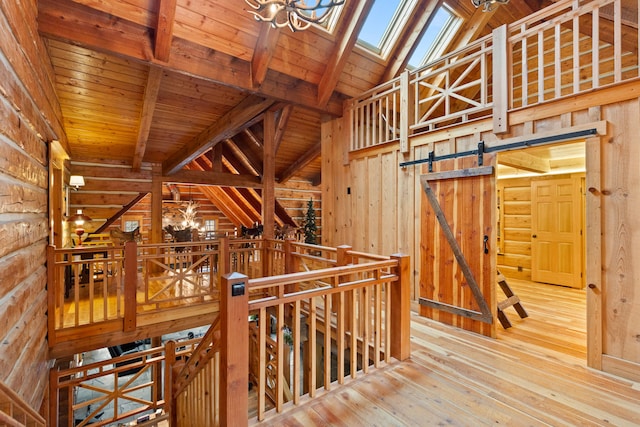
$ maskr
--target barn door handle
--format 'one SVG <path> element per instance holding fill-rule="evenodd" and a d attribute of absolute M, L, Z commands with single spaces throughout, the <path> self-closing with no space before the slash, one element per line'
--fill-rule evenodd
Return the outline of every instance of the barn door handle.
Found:
<path fill-rule="evenodd" d="M 484 253 L 487 254 L 489 253 L 488 243 L 489 237 L 486 235 L 484 235 L 483 244 L 484 242 Z"/>

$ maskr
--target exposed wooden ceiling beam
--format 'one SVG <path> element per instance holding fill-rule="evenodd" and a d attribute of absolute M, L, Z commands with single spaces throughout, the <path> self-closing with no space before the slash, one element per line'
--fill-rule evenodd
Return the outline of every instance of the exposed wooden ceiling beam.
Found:
<path fill-rule="evenodd" d="M 142 110 L 132 165 L 133 171 L 139 171 L 143 160 L 146 149 L 146 145 L 151 126 L 158 95 L 163 72 L 160 68 L 151 65 L 149 72 L 145 89 Z"/>
<path fill-rule="evenodd" d="M 294 104 L 336 116 L 341 116 L 343 111 L 343 97 L 335 93 L 326 105 L 318 104 L 318 85 L 275 71 L 270 72 L 258 89 L 254 88 L 251 72 L 251 63 L 210 48 L 179 38 L 174 38 L 171 44 L 171 53 L 167 62 L 158 61 L 155 57 L 149 36 L 149 27 L 122 19 L 114 19 L 108 14 L 92 8 L 75 3 L 71 0 L 40 0 L 38 10 L 38 23 L 40 34 L 54 39 L 145 63 L 155 63 L 175 72 L 195 77 L 255 94 Z"/>
<path fill-rule="evenodd" d="M 247 173 L 254 173 L 260 177 L 262 177 L 262 158 L 261 153 L 256 150 L 248 144 L 244 142 L 240 136 L 246 134 L 244 133 L 233 138 L 230 138 L 225 141 L 225 146 L 226 150 L 224 150 L 225 157 L 237 170 L 239 165 L 237 164 L 238 160 L 247 171 Z"/>
<path fill-rule="evenodd" d="M 358 0 L 354 2 L 352 7 L 346 7 L 346 15 L 342 21 L 344 28 L 337 38 L 338 42 L 325 68 L 324 73 L 318 86 L 318 104 L 322 106 L 328 103 L 335 88 L 355 44 L 360 30 L 364 24 L 364 18 L 368 13 L 373 5 L 374 0 Z"/>
<path fill-rule="evenodd" d="M 514 168 L 537 173 L 546 173 L 550 171 L 550 164 L 549 160 L 520 151 L 509 151 L 507 152 L 502 152 L 498 157 L 498 163 L 502 165 L 509 166 Z"/>
<path fill-rule="evenodd" d="M 309 150 L 301 157 L 295 162 L 288 167 L 278 178 L 278 183 L 283 183 L 292 177 L 295 173 L 303 168 L 319 156 L 321 155 L 321 144 L 322 143 L 318 142 Z"/>
<path fill-rule="evenodd" d="M 239 205 L 236 198 L 229 194 L 224 187 L 218 186 L 199 186 L 198 189 L 222 212 L 237 226 L 242 225 L 250 226 L 255 220 L 255 216 L 250 215 L 245 207 Z M 210 174 L 198 159 L 187 165 L 188 170 L 180 172 L 193 172 L 201 174 Z"/>
<path fill-rule="evenodd" d="M 231 174 L 233 173 L 193 170 L 181 170 L 171 175 L 162 177 L 162 182 L 185 183 L 195 184 L 203 186 L 226 186 L 252 188 L 261 188 L 262 184 L 260 178 L 252 175 L 241 174 Z"/>
<path fill-rule="evenodd" d="M 270 25 L 261 25 L 260 35 L 257 40 L 253 56 L 251 62 L 251 71 L 253 87 L 256 88 L 260 87 L 265 80 L 270 63 L 277 46 L 277 42 L 280 34 L 279 28 L 274 28 Z"/>
<path fill-rule="evenodd" d="M 273 104 L 273 101 L 252 95 L 247 97 L 221 118 L 203 131 L 195 138 L 169 158 L 163 164 L 163 174 L 170 175 L 181 169 L 187 164 L 211 148 L 215 144 L 236 134 L 243 129 L 247 127 L 247 122 L 267 109 Z"/>
<path fill-rule="evenodd" d="M 101 233 L 105 230 L 126 213 L 130 209 L 146 196 L 149 193 L 145 192 L 140 192 L 137 196 L 121 209 L 109 218 L 97 229 L 92 233 L 97 234 Z"/>
<path fill-rule="evenodd" d="M 171 46 L 173 35 L 173 28 L 175 20 L 175 16 L 177 0 L 159 0 L 158 17 L 155 38 L 155 58 L 166 63 L 169 60 L 171 51 Z"/>
<path fill-rule="evenodd" d="M 280 111 L 277 119 L 275 133 L 276 153 L 277 153 L 284 136 L 289 119 L 293 110 L 293 105 L 285 105 Z"/>

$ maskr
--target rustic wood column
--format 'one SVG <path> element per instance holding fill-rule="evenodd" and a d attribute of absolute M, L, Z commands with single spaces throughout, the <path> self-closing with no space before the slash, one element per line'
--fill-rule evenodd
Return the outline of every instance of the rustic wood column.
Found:
<path fill-rule="evenodd" d="M 123 331 L 133 331 L 136 329 L 137 321 L 137 245 L 136 241 L 130 241 L 125 243 L 124 256 L 124 269 L 125 273 L 124 280 L 124 308 Z"/>
<path fill-rule="evenodd" d="M 411 332 L 410 315 L 411 294 L 410 267 L 410 258 L 408 255 L 394 254 L 390 258 L 398 260 L 398 266 L 396 270 L 399 280 L 395 283 L 391 283 L 391 356 L 399 360 L 404 360 L 409 358 L 411 353 L 410 348 L 410 336 Z"/>
<path fill-rule="evenodd" d="M 162 216 L 162 187 L 163 183 L 162 178 L 162 164 L 153 164 L 152 169 L 152 189 L 151 193 L 152 197 L 151 204 L 151 222 L 150 243 L 163 243 Z"/>
<path fill-rule="evenodd" d="M 223 276 L 221 285 L 220 318 L 221 337 L 220 354 L 220 399 L 219 403 L 220 413 L 220 426 L 248 426 L 248 395 L 249 361 L 248 298 L 248 277 L 238 273 L 231 273 Z"/>
<path fill-rule="evenodd" d="M 276 147 L 275 134 L 276 128 L 275 111 L 268 110 L 265 114 L 264 122 L 263 161 L 263 175 L 262 179 L 263 183 L 262 194 L 262 215 L 264 230 L 263 237 L 269 239 L 274 238 L 275 230 L 275 163 Z"/>

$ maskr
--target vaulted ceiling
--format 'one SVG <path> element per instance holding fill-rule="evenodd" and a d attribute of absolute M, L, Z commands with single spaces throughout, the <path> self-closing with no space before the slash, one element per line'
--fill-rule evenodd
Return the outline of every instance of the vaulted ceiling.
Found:
<path fill-rule="evenodd" d="M 357 44 L 358 34 L 373 4 L 373 0 L 346 0 L 333 31 L 316 26 L 298 32 L 274 28 L 253 18 L 244 0 L 38 0 L 38 23 L 40 35 L 44 38 L 55 76 L 55 85 L 61 108 L 65 134 L 60 138 L 74 162 L 116 162 L 137 171 L 146 162 L 162 163 L 163 175 L 172 175 L 184 169 L 203 171 L 209 169 L 261 179 L 263 164 L 263 120 L 265 112 L 274 111 L 276 120 L 275 180 L 284 182 L 293 177 L 320 184 L 320 125 L 324 119 L 342 115 L 344 101 L 396 76 L 403 71 L 416 44 L 442 1 L 417 0 L 409 19 L 384 58 Z M 463 21 L 444 51 L 451 51 L 489 33 L 498 26 L 522 18 L 543 6 L 536 0 L 514 0 L 489 12 L 474 7 L 470 0 L 456 0 L 445 3 Z M 225 186 L 232 182 L 220 175 L 219 184 Z"/>

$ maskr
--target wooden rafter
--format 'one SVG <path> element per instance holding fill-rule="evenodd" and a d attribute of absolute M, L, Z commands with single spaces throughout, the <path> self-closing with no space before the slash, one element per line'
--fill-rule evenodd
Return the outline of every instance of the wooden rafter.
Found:
<path fill-rule="evenodd" d="M 165 174 L 172 174 L 183 168 L 187 164 L 208 150 L 217 143 L 236 134 L 247 127 L 247 122 L 267 109 L 273 104 L 273 101 L 251 95 L 246 98 L 216 122 L 204 130 L 184 147 L 179 150 L 163 163 L 163 170 Z"/>
<path fill-rule="evenodd" d="M 142 109 L 138 131 L 137 140 L 132 163 L 132 170 L 139 171 L 145 154 L 147 141 L 149 134 L 159 91 L 162 75 L 162 69 L 151 65 L 149 72 L 145 89 Z"/>
<path fill-rule="evenodd" d="M 339 96 L 334 97 L 325 105 L 319 105 L 317 96 L 318 90 L 317 85 L 276 71 L 269 73 L 259 88 L 254 88 L 251 72 L 251 62 L 205 47 L 207 43 L 199 44 L 180 38 L 174 37 L 171 46 L 171 50 L 168 61 L 162 65 L 169 70 L 226 86 L 230 86 L 256 95 L 263 96 L 338 116 L 342 114 L 342 101 Z M 38 16 L 39 30 L 43 36 L 133 60 L 148 63 L 155 61 L 153 43 L 148 37 L 149 27 L 136 23 L 138 19 L 133 12 L 126 10 L 119 13 L 122 18 L 114 20 L 111 15 L 90 7 L 79 5 L 70 0 L 39 0 Z"/>
<path fill-rule="evenodd" d="M 242 153 L 230 140 L 226 140 L 224 144 L 220 144 L 222 147 L 222 161 L 223 171 L 227 171 L 231 173 L 242 174 L 248 174 L 261 177 L 261 173 L 258 173 L 258 171 L 254 170 Z"/>
<path fill-rule="evenodd" d="M 237 168 L 234 158 L 239 161 L 248 169 L 247 173 L 251 172 L 261 177 L 262 175 L 262 150 L 257 150 L 250 141 L 249 134 L 254 135 L 246 130 L 245 132 L 225 141 L 223 153 L 227 159 L 229 161 Z"/>
<path fill-rule="evenodd" d="M 373 0 L 357 0 L 351 8 L 347 8 L 347 14 L 342 21 L 345 28 L 338 38 L 338 42 L 326 66 L 322 77 L 318 87 L 318 104 L 322 106 L 326 104 L 331 97 L 350 54 L 357 40 L 358 34 L 364 23 L 364 18 L 368 13 L 373 5 Z"/>
<path fill-rule="evenodd" d="M 166 63 L 169 60 L 171 51 L 171 44 L 173 36 L 173 27 L 174 25 L 177 0 L 159 0 L 158 20 L 157 22 L 155 38 L 155 58 Z"/>
<path fill-rule="evenodd" d="M 262 184 L 260 178 L 253 175 L 246 175 L 234 174 L 223 172 L 215 172 L 208 170 L 181 170 L 171 175 L 161 177 L 163 182 L 186 183 L 195 184 L 203 186 L 227 186 L 249 188 L 261 188 Z"/>
<path fill-rule="evenodd" d="M 96 229 L 93 233 L 98 234 L 104 231 L 116 221 L 124 215 L 129 209 L 135 205 L 141 200 L 149 193 L 145 192 L 140 192 L 137 196 L 121 209 L 105 221 L 100 227 Z"/>
<path fill-rule="evenodd" d="M 290 105 L 286 105 L 281 109 L 277 119 L 275 133 L 276 153 L 277 153 L 284 136 L 289 119 L 293 110 L 293 106 L 289 104 Z"/>
<path fill-rule="evenodd" d="M 277 43 L 280 33 L 279 28 L 274 28 L 270 25 L 261 25 L 260 35 L 258 37 L 251 62 L 251 69 L 252 83 L 255 88 L 258 88 L 264 81 L 266 77 L 270 62 L 276 49 Z"/>
<path fill-rule="evenodd" d="M 545 159 L 522 151 L 508 151 L 500 154 L 498 161 L 500 164 L 518 169 L 539 173 L 545 173 L 549 172 L 551 168 L 549 159 Z"/>

